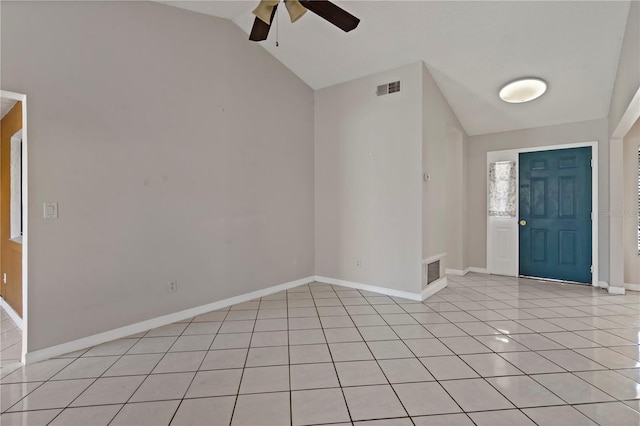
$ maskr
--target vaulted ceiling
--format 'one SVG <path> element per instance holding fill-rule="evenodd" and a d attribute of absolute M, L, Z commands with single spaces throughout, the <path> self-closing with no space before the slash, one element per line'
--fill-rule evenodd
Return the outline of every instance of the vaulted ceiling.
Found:
<path fill-rule="evenodd" d="M 351 1 L 334 2 L 361 19 L 360 27 L 347 34 L 309 12 L 292 25 L 283 7 L 279 8 L 279 22 L 262 46 L 315 90 L 417 61 L 424 61 L 468 134 L 474 135 L 603 118 L 607 116 L 629 8 L 629 1 Z M 251 12 L 257 1 L 166 1 L 162 3 L 231 20 L 248 34 L 254 21 Z M 514 105 L 502 102 L 497 96 L 500 86 L 523 75 L 544 78 L 550 86 L 547 94 L 532 103 Z M 276 32 L 280 46 L 275 46 Z"/>

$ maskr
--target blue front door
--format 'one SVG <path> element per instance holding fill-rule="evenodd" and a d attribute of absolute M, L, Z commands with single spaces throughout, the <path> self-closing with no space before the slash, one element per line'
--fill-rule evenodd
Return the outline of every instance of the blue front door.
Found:
<path fill-rule="evenodd" d="M 519 154 L 519 275 L 584 283 L 591 283 L 592 279 L 592 184 L 591 147 L 523 153 Z"/>

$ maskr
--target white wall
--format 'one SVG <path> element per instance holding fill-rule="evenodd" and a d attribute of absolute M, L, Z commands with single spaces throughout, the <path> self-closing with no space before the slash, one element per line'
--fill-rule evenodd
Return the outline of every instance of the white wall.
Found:
<path fill-rule="evenodd" d="M 315 203 L 316 275 L 416 293 L 421 292 L 421 223 L 422 93 L 422 63 L 417 63 L 316 91 L 315 102 Z M 400 93 L 377 97 L 375 92 L 378 85 L 401 79 L 402 89 Z M 361 260 L 361 267 L 356 266 L 357 258 Z"/>
<path fill-rule="evenodd" d="M 424 183 L 422 189 L 422 258 L 426 259 L 447 252 L 446 267 L 460 270 L 465 269 L 464 237 L 465 223 L 464 179 L 466 170 L 463 152 L 466 144 L 466 136 L 459 122 L 426 66 L 422 67 L 422 92 L 423 146 L 422 159 L 424 172 L 430 175 L 430 180 Z"/>
<path fill-rule="evenodd" d="M 598 187 L 599 193 L 599 281 L 607 281 L 609 276 L 609 218 L 607 214 L 609 207 L 608 191 L 609 187 L 609 148 L 607 119 L 589 121 L 476 136 L 468 137 L 467 154 L 468 177 L 467 182 L 467 224 L 468 222 L 467 237 L 469 260 L 469 266 L 473 267 L 486 268 L 487 225 L 486 182 L 487 152 L 511 149 L 546 146 L 583 142 L 598 141 L 599 177 Z"/>
<path fill-rule="evenodd" d="M 231 22 L 149 2 L 1 2 L 2 89 L 27 94 L 29 103 L 29 311 L 28 352 L 181 310 L 313 275 L 313 91 Z M 60 219 L 44 221 L 41 214 L 43 201 L 59 201 Z M 178 293 L 167 294 L 166 283 L 178 279 Z"/>
<path fill-rule="evenodd" d="M 629 132 L 624 139 L 624 153 L 623 158 L 624 164 L 623 168 L 624 174 L 624 194 L 623 227 L 624 265 L 624 282 L 628 284 L 640 284 L 640 257 L 638 253 L 638 151 L 640 144 L 640 120 L 638 120 Z"/>

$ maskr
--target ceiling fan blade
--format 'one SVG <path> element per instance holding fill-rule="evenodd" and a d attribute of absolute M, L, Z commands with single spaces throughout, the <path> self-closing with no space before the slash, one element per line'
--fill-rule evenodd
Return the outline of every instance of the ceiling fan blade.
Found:
<path fill-rule="evenodd" d="M 358 18 L 327 0 L 300 0 L 300 3 L 307 9 L 343 30 L 343 31 L 348 32 L 356 28 L 360 21 Z"/>
<path fill-rule="evenodd" d="M 256 17 L 250 34 L 249 40 L 254 41 L 261 41 L 266 40 L 270 29 L 270 24 L 266 23 L 258 17 Z M 273 9 L 271 13 L 270 22 L 272 22 L 275 15 L 277 8 L 277 4 Z"/>

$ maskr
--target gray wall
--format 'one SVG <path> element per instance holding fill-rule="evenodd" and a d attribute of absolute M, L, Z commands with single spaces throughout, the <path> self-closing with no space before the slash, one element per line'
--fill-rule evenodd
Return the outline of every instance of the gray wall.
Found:
<path fill-rule="evenodd" d="M 424 259 L 447 252 L 446 264 L 448 268 L 464 269 L 465 258 L 464 247 L 465 218 L 464 181 L 466 167 L 464 165 L 464 151 L 466 143 L 466 136 L 457 118 L 436 83 L 427 67 L 423 65 L 422 88 L 423 121 L 422 126 L 423 148 L 422 159 L 424 172 L 430 174 L 430 181 L 423 183 L 422 196 L 422 255 Z"/>
<path fill-rule="evenodd" d="M 635 94 L 640 86 L 640 1 L 635 0 L 630 2 L 630 8 L 616 76 L 609 113 L 609 133 L 611 134 L 615 129 L 627 108 L 632 98 Z"/>
<path fill-rule="evenodd" d="M 421 292 L 421 177 L 422 125 L 422 62 L 315 91 L 315 208 L 316 275 L 417 293 Z M 377 97 L 375 93 L 378 85 L 401 79 L 402 89 L 400 93 Z M 359 267 L 355 264 L 359 258 L 363 264 Z"/>
<path fill-rule="evenodd" d="M 623 236 L 624 258 L 624 282 L 628 284 L 640 284 L 640 257 L 638 251 L 638 151 L 640 144 L 640 120 L 638 120 L 623 140 L 624 146 L 623 161 L 624 183 Z"/>
<path fill-rule="evenodd" d="M 29 318 L 28 351 L 32 351 L 181 310 L 313 275 L 313 91 L 231 22 L 149 2 L 1 2 L 2 89 L 27 94 L 29 131 Z M 45 221 L 42 217 L 42 202 L 59 201 L 60 219 Z M 178 293 L 167 294 L 165 284 L 178 279 Z"/>
<path fill-rule="evenodd" d="M 609 202 L 608 196 L 609 180 L 609 147 L 607 119 L 596 120 L 530 129 L 475 136 L 468 137 L 467 156 L 468 175 L 467 182 L 467 210 L 469 267 L 486 268 L 486 233 L 487 217 L 486 194 L 486 170 L 487 152 L 493 151 L 594 141 L 598 141 L 599 189 L 599 281 L 608 281 L 609 273 L 609 218 L 607 214 Z"/>

